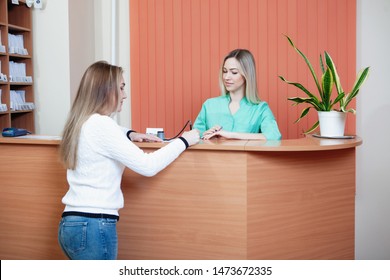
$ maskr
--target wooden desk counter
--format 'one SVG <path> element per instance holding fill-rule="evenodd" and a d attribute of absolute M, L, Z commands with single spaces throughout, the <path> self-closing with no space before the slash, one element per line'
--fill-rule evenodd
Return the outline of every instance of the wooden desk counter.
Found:
<path fill-rule="evenodd" d="M 355 154 L 355 148 L 363 142 L 360 138 L 345 140 L 322 139 L 308 137 L 303 139 L 275 141 L 244 141 L 230 140 L 208 141 L 192 147 L 183 153 L 176 161 L 154 177 L 143 177 L 126 168 L 121 187 L 125 197 L 125 206 L 120 212 L 121 217 L 118 224 L 119 244 L 119 259 L 354 259 Z M 60 200 L 67 190 L 66 173 L 57 158 L 59 140 L 48 138 L 17 139 L 0 137 L 0 224 L 0 259 L 65 259 L 57 242 L 57 227 L 63 207 Z M 165 145 L 158 143 L 138 143 L 139 147 L 148 152 Z"/>

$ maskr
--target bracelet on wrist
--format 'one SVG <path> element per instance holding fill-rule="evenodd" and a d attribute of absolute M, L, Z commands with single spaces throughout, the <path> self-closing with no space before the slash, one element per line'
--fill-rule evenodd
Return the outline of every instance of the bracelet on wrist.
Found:
<path fill-rule="evenodd" d="M 189 146 L 189 145 L 187 141 L 184 137 L 182 137 L 182 136 L 178 138 L 181 140 L 182 140 L 186 147 L 186 150 Z"/>
<path fill-rule="evenodd" d="M 131 142 L 132 140 L 130 136 L 130 134 L 133 132 L 137 132 L 133 130 L 129 130 L 126 134 L 127 137 Z"/>

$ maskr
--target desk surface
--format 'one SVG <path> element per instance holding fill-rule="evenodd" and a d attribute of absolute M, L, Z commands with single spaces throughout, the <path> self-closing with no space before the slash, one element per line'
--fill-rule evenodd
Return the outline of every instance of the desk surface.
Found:
<path fill-rule="evenodd" d="M 205 150 L 256 151 L 311 151 L 332 150 L 352 148 L 356 147 L 362 144 L 362 139 L 357 136 L 352 139 L 333 139 L 317 138 L 309 135 L 303 138 L 282 140 L 278 141 L 274 140 L 267 141 L 263 140 L 233 140 L 219 139 L 202 141 L 197 145 L 190 147 L 190 149 Z M 57 136 L 27 135 L 29 136 L 10 138 L 4 137 L 0 137 L 0 143 L 17 144 L 50 145 L 58 145 L 61 139 Z M 144 143 L 134 143 L 141 148 L 160 148 L 167 143 Z"/>

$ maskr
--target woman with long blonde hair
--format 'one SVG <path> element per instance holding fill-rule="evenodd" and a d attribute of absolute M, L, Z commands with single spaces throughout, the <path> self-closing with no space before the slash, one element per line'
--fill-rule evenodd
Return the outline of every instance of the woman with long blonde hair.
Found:
<path fill-rule="evenodd" d="M 123 172 L 126 167 L 144 176 L 153 176 L 170 164 L 188 147 L 199 142 L 199 132 L 195 130 L 184 132 L 181 136 L 162 148 L 152 153 L 145 153 L 131 141 L 163 141 L 155 136 L 138 133 L 118 125 L 112 117 L 116 113 L 120 111 L 126 95 L 124 89 L 123 68 L 100 61 L 90 65 L 83 76 L 65 126 L 60 147 L 60 158 L 67 169 L 67 178 L 69 189 L 62 200 L 65 207 L 59 227 L 58 238 L 62 249 L 69 259 L 117 259 L 118 245 L 116 224 L 119 219 L 119 209 L 123 207 L 124 201 L 121 189 L 121 180 Z"/>
<path fill-rule="evenodd" d="M 224 59 L 221 66 L 219 78 L 219 82 L 221 91 L 221 96 L 208 99 L 203 104 L 201 110 L 194 123 L 194 128 L 198 129 L 205 140 L 215 137 L 222 137 L 230 139 L 254 139 L 277 140 L 281 139 L 281 135 L 277 123 L 269 106 L 266 102 L 260 100 L 257 86 L 255 61 L 253 56 L 249 50 L 243 49 L 235 49 L 228 54 Z"/>

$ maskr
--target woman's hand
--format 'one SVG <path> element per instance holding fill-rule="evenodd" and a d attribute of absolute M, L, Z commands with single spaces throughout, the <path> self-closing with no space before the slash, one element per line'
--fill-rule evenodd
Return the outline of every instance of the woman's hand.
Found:
<path fill-rule="evenodd" d="M 217 132 L 222 130 L 222 126 L 218 125 L 216 125 L 211 128 L 207 130 L 203 133 L 203 139 L 209 139 L 213 136 L 209 137 L 209 135 L 213 135 Z"/>
<path fill-rule="evenodd" d="M 212 133 L 208 133 L 207 135 L 203 134 L 203 138 L 204 140 L 208 140 L 214 137 L 222 137 L 227 139 L 231 138 L 230 134 L 232 133 L 221 129 L 219 130 L 218 130 Z"/>
<path fill-rule="evenodd" d="M 131 141 L 136 142 L 161 142 L 164 141 L 160 138 L 152 134 L 146 134 L 134 132 L 133 131 L 130 135 Z"/>
<path fill-rule="evenodd" d="M 200 140 L 200 135 L 198 130 L 196 129 L 192 129 L 194 130 L 184 132 L 181 136 L 186 140 L 190 147 L 191 146 L 197 144 Z"/>

